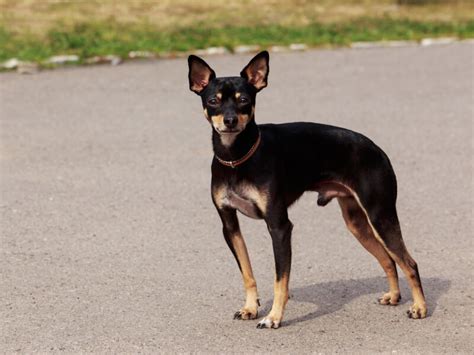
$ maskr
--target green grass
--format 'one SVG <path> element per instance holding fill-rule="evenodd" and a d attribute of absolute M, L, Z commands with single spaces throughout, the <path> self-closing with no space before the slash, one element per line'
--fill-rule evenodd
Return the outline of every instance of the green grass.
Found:
<path fill-rule="evenodd" d="M 212 46 L 223 46 L 230 49 L 239 44 L 255 44 L 265 47 L 273 45 L 287 45 L 291 43 L 304 43 L 313 47 L 319 46 L 346 45 L 356 41 L 405 40 L 417 40 L 425 37 L 456 36 L 462 38 L 474 38 L 474 20 L 451 22 L 427 21 L 387 18 L 363 18 L 341 23 L 314 23 L 303 26 L 293 26 L 273 25 L 250 27 L 228 27 L 208 29 L 202 26 L 181 29 L 174 31 L 160 31 L 148 23 L 132 24 L 119 23 L 113 20 L 77 23 L 73 25 L 57 24 L 40 36 L 33 33 L 13 33 L 0 26 L 0 61 L 15 57 L 23 60 L 40 61 L 57 54 L 77 54 L 83 59 L 97 55 L 114 54 L 124 57 L 132 50 L 142 50 L 156 53 L 189 51 Z"/>

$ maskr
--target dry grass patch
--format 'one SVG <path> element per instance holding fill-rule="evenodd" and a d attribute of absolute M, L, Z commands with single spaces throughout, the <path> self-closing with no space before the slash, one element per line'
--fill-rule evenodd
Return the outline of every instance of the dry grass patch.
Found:
<path fill-rule="evenodd" d="M 302 0 L 163 0 L 156 1 L 144 0 L 117 1 L 113 0 L 89 0 L 85 1 L 47 0 L 0 0 L 1 18 L 0 23 L 10 31 L 17 33 L 33 32 L 40 35 L 45 34 L 58 23 L 69 25 L 86 22 L 98 22 L 112 20 L 125 24 L 149 24 L 158 30 L 166 31 L 201 26 L 209 28 L 262 26 L 266 25 L 303 26 L 316 22 L 326 24 L 348 22 L 362 17 L 373 18 L 389 17 L 395 19 L 407 19 L 415 21 L 439 21 L 450 22 L 465 21 L 474 18 L 474 2 L 469 0 L 428 1 L 424 0 L 320 0 L 316 1 Z M 400 5 L 406 3 L 423 3 L 423 5 Z"/>

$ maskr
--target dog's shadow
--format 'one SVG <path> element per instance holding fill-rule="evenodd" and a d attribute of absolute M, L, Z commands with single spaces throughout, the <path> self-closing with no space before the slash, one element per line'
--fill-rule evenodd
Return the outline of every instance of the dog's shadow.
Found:
<path fill-rule="evenodd" d="M 374 294 L 373 302 L 376 303 L 378 297 L 388 290 L 387 280 L 383 277 L 376 277 L 372 278 L 367 278 L 324 282 L 302 287 L 294 288 L 290 288 L 290 296 L 291 302 L 299 302 L 312 303 L 317 305 L 317 310 L 299 317 L 286 320 L 284 322 L 286 326 L 304 322 L 318 317 L 338 311 L 353 300 L 367 294 Z M 435 278 L 423 278 L 422 280 L 429 312 L 428 317 L 435 312 L 439 297 L 449 290 L 451 284 L 450 280 Z M 400 284 L 402 298 L 399 305 L 412 302 L 411 292 L 405 280 L 401 277 Z M 267 313 L 271 307 L 272 301 L 264 303 L 263 314 Z"/>

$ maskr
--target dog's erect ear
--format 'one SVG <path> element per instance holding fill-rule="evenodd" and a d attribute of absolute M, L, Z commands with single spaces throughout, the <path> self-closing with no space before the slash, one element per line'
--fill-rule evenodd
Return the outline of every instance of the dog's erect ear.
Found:
<path fill-rule="evenodd" d="M 216 78 L 215 72 L 210 67 L 204 60 L 194 55 L 190 55 L 188 58 L 189 74 L 188 74 L 190 90 L 195 92 L 195 93 L 199 94 L 206 88 L 210 81 Z"/>
<path fill-rule="evenodd" d="M 266 51 L 262 51 L 253 58 L 241 72 L 240 75 L 244 78 L 259 91 L 267 86 L 267 80 L 269 72 L 269 53 Z"/>

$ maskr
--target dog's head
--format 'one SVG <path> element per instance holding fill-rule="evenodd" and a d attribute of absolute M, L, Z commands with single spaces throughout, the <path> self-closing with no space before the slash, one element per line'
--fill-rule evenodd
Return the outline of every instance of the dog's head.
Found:
<path fill-rule="evenodd" d="M 201 96 L 205 116 L 219 135 L 237 135 L 244 130 L 248 123 L 254 119 L 255 101 L 257 92 L 267 86 L 267 81 L 269 70 L 269 55 L 267 51 L 263 51 L 256 55 L 240 73 L 240 77 L 225 77 L 217 78 L 213 69 L 202 59 L 191 54 L 188 59 L 189 69 L 189 82 L 190 90 Z"/>

